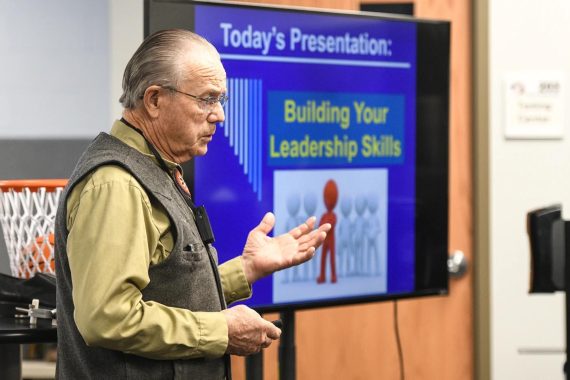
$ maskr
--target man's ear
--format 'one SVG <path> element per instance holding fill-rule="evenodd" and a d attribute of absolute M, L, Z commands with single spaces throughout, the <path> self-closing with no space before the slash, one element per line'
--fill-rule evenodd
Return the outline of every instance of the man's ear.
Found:
<path fill-rule="evenodd" d="M 144 107 L 148 113 L 152 118 L 158 117 L 160 109 L 161 103 L 161 95 L 163 95 L 165 90 L 161 86 L 153 85 L 146 89 L 142 99 Z"/>

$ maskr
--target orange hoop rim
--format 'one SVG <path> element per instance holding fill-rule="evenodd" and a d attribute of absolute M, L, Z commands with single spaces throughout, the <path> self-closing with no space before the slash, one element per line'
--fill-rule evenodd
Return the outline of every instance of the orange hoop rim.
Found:
<path fill-rule="evenodd" d="M 37 192 L 41 188 L 45 188 L 47 192 L 54 192 L 58 188 L 62 188 L 66 186 L 68 179 L 24 179 L 20 180 L 0 180 L 0 190 L 5 192 L 11 190 L 16 192 L 20 192 L 26 188 L 33 192 Z"/>

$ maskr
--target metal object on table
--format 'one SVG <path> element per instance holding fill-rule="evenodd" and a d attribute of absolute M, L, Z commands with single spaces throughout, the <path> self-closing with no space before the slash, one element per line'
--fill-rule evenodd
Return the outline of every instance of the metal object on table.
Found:
<path fill-rule="evenodd" d="M 27 309 L 20 307 L 15 307 L 15 310 L 21 314 L 15 314 L 15 318 L 30 317 L 30 325 L 36 325 L 39 317 L 39 319 L 48 319 L 52 321 L 52 325 L 56 325 L 56 309 L 47 309 L 39 308 L 39 299 L 33 299 L 32 302 Z"/>

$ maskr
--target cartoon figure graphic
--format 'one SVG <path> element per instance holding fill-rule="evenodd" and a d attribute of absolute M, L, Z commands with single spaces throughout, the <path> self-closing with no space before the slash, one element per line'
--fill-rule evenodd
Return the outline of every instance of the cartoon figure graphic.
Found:
<path fill-rule="evenodd" d="M 286 221 L 284 233 L 293 229 L 298 225 L 302 223 L 302 218 L 298 215 L 300 208 L 301 201 L 299 193 L 293 193 L 288 196 L 286 202 L 286 206 L 288 213 L 288 217 Z M 298 274 L 292 271 L 298 267 L 294 267 L 283 271 L 283 275 L 282 282 L 286 283 L 292 280 L 291 276 Z"/>
<path fill-rule="evenodd" d="M 337 203 L 338 197 L 338 189 L 335 180 L 328 180 L 326 184 L 325 184 L 323 196 L 325 205 L 327 210 L 321 218 L 319 225 L 326 223 L 330 223 L 332 227 L 322 245 L 321 266 L 320 274 L 317 279 L 317 283 L 322 283 L 326 281 L 326 258 L 328 253 L 330 253 L 331 279 L 332 284 L 337 282 L 335 263 L 335 236 L 334 232 L 337 219 L 336 215 L 333 211 Z"/>
<path fill-rule="evenodd" d="M 360 275 L 365 274 L 365 258 L 364 260 L 365 253 L 366 231 L 366 221 L 364 217 L 364 214 L 366 210 L 366 198 L 362 195 L 358 195 L 355 200 L 355 204 L 356 218 L 354 222 L 353 234 L 352 238 L 353 246 L 352 254 L 354 255 L 354 270 L 351 274 Z"/>
<path fill-rule="evenodd" d="M 304 264 L 303 265 L 294 267 L 294 268 L 298 268 L 299 271 L 302 266 L 305 274 L 304 280 L 312 280 L 317 276 L 318 255 L 320 254 L 320 248 L 315 252 L 315 257 Z M 301 216 L 300 219 L 305 220 L 309 217 L 315 214 L 317 206 L 317 196 L 313 192 L 309 192 L 305 194 L 303 201 L 305 215 Z"/>
<path fill-rule="evenodd" d="M 337 251 L 338 255 L 338 268 L 337 273 L 340 278 L 348 275 L 350 262 L 349 261 L 349 255 L 351 251 L 351 239 L 353 232 L 353 226 L 350 217 L 352 209 L 352 199 L 349 197 L 343 197 L 340 203 L 342 215 L 342 219 L 339 221 L 338 236 L 339 237 L 338 242 L 339 242 Z"/>
<path fill-rule="evenodd" d="M 367 223 L 367 243 L 366 245 L 368 262 L 367 263 L 368 270 L 370 275 L 378 275 L 382 274 L 381 256 L 378 247 L 378 242 L 381 231 L 380 222 L 376 214 L 379 206 L 379 200 L 377 195 L 371 192 L 368 196 L 368 209 L 370 214 Z"/>

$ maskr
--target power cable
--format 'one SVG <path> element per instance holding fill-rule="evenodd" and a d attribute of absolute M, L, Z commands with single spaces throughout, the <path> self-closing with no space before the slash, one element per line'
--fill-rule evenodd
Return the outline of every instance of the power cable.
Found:
<path fill-rule="evenodd" d="M 403 353 L 400 335 L 399 331 L 398 316 L 398 305 L 396 299 L 393 303 L 393 308 L 394 328 L 395 334 L 397 347 L 399 364 L 400 372 L 400 380 L 405 380 L 404 361 Z"/>

